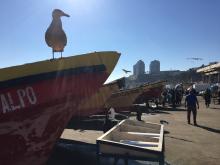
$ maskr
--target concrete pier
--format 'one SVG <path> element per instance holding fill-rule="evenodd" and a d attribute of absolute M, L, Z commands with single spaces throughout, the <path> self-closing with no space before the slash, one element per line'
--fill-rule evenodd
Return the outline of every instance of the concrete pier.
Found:
<path fill-rule="evenodd" d="M 190 125 L 187 123 L 186 114 L 186 109 L 182 106 L 178 107 L 175 109 L 168 107 L 163 110 L 159 110 L 155 109 L 151 113 L 142 115 L 142 120 L 149 122 L 159 123 L 164 120 L 169 123 L 165 124 L 165 160 L 166 164 L 177 165 L 208 165 L 206 164 L 214 165 L 218 165 L 220 161 L 220 105 L 216 105 L 212 103 L 209 108 L 206 108 L 204 101 L 201 97 L 197 97 L 199 98 L 200 108 L 197 115 L 197 120 L 198 126 Z M 69 146 L 69 152 L 64 152 L 65 149 L 62 149 L 62 152 L 58 152 L 55 146 L 54 152 L 51 157 L 48 163 L 50 165 L 55 165 L 58 158 L 62 164 L 67 165 L 71 164 L 76 161 L 82 164 L 87 163 L 92 164 L 96 164 L 95 153 L 95 148 L 96 138 L 103 134 L 101 130 L 101 125 L 96 123 L 92 128 L 91 122 L 88 130 L 85 125 L 78 129 L 76 128 L 72 129 L 72 128 L 65 129 L 61 137 L 62 140 L 58 144 L 58 149 L 62 148 L 62 141 L 67 143 Z M 128 164 L 146 164 L 146 162 L 135 161 L 131 160 Z M 103 164 L 113 164 L 113 161 L 109 160 L 103 160 Z M 136 120 L 136 116 L 131 116 L 130 119 Z M 77 157 L 73 155 L 81 153 L 81 155 Z M 87 158 L 88 162 L 83 163 Z M 76 146 L 82 146 L 81 149 Z M 122 160 L 119 164 L 123 164 Z"/>

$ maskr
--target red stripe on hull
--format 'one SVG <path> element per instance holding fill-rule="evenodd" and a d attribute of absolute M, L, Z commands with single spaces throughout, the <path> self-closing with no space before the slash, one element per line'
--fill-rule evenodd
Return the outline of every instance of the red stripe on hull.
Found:
<path fill-rule="evenodd" d="M 108 74 L 103 72 L 95 74 L 94 73 L 60 78 L 39 82 L 35 84 L 28 84 L 11 89 L 3 90 L 0 92 L 3 97 L 3 104 L 10 104 L 8 108 L 12 108 L 11 102 L 8 99 L 9 96 L 13 102 L 13 105 L 20 105 L 21 109 L 7 111 L 6 109 L 4 114 L 0 114 L 0 144 L 1 148 L 0 155 L 0 164 L 9 165 L 25 165 L 23 164 L 40 165 L 45 164 L 56 140 L 59 138 L 71 117 L 78 114 L 77 105 L 86 98 L 90 96 L 99 89 L 108 76 Z M 35 101 L 33 97 L 31 93 L 31 88 L 33 89 L 37 99 L 36 104 L 31 104 Z M 29 95 L 26 91 L 27 87 L 31 87 Z M 27 93 L 21 92 L 16 92 L 21 89 Z M 3 105 L 3 107 L 7 109 L 7 105 Z M 23 103 L 21 100 L 21 96 L 23 96 Z M 6 98 L 6 102 L 4 103 L 4 98 Z M 25 104 L 25 108 L 21 106 Z"/>
<path fill-rule="evenodd" d="M 163 90 L 163 86 L 160 86 L 162 87 L 152 88 L 145 92 L 140 95 L 135 101 L 135 103 L 143 103 L 149 100 L 161 98 L 160 97 Z"/>
<path fill-rule="evenodd" d="M 101 73 L 95 74 L 85 74 L 76 76 L 72 76 L 60 77 L 55 79 L 42 81 L 37 83 L 32 84 L 28 84 L 21 86 L 0 91 L 0 113 L 11 113 L 15 111 L 23 110 L 53 100 L 56 100 L 66 96 L 75 96 L 85 98 L 89 96 L 95 92 L 100 86 L 103 82 L 103 77 L 107 77 L 103 72 L 103 76 Z"/>

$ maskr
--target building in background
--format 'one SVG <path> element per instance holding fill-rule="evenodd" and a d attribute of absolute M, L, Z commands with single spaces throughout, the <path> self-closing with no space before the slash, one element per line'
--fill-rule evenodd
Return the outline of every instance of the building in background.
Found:
<path fill-rule="evenodd" d="M 202 76 L 201 72 L 207 72 L 207 71 L 206 67 L 205 70 L 203 69 L 198 70 L 198 68 L 191 68 L 185 71 L 175 70 L 170 70 L 160 71 L 160 61 L 157 60 L 151 61 L 149 68 L 151 70 L 145 72 L 145 65 L 143 61 L 139 60 L 133 67 L 133 75 L 129 75 L 131 76 L 125 78 L 126 80 L 126 88 L 131 88 L 139 86 L 145 83 L 149 83 L 158 81 L 162 80 L 166 80 L 168 85 L 169 84 L 179 84 L 177 83 L 191 84 L 195 82 L 198 82 L 202 81 Z M 219 71 L 219 64 L 214 64 L 215 68 L 217 69 L 212 72 L 213 76 L 208 79 L 210 80 L 214 79 L 214 82 L 219 82 L 220 77 L 219 74 L 215 74 L 218 73 L 215 71 Z M 205 79 L 208 77 L 204 76 L 203 77 Z"/>
<path fill-rule="evenodd" d="M 141 60 L 139 60 L 133 67 L 133 74 L 135 77 L 139 77 L 140 75 L 144 75 L 145 73 L 145 65 L 143 61 Z"/>
<path fill-rule="evenodd" d="M 202 78 L 204 83 L 220 83 L 220 62 L 213 62 L 206 66 L 203 66 L 197 69 L 197 73 L 201 73 L 203 78 Z"/>
<path fill-rule="evenodd" d="M 156 60 L 152 61 L 151 62 L 149 68 L 149 73 L 152 74 L 159 74 L 160 72 L 160 61 Z"/>

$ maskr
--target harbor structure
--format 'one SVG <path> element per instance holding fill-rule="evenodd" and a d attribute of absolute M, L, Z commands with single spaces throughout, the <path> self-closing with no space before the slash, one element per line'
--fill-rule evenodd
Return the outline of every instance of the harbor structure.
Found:
<path fill-rule="evenodd" d="M 203 82 L 208 83 L 219 83 L 220 81 L 220 62 L 214 62 L 216 63 L 212 63 L 206 66 L 200 67 L 202 68 L 197 69 L 197 73 L 198 73 L 202 74 L 202 78 Z"/>

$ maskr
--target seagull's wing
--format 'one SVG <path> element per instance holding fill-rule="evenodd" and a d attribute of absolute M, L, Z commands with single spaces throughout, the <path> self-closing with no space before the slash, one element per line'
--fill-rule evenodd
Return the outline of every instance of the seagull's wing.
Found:
<path fill-rule="evenodd" d="M 62 41 L 64 45 L 65 47 L 67 43 L 67 38 L 65 32 L 63 30 Z"/>
<path fill-rule="evenodd" d="M 48 46 L 51 47 L 52 47 L 52 42 L 53 44 L 52 39 L 52 37 L 51 30 L 48 28 L 45 34 L 45 40 Z"/>

